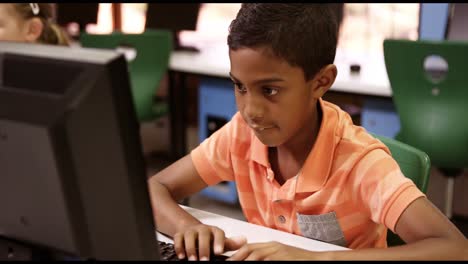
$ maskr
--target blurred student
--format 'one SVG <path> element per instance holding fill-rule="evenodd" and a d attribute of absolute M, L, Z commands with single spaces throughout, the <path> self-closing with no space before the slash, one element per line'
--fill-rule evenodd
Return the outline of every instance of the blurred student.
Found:
<path fill-rule="evenodd" d="M 47 3 L 0 3 L 0 41 L 10 41 L 36 43 L 70 46 L 69 38 L 58 25 L 53 22 L 54 14 L 54 8 L 53 4 Z"/>

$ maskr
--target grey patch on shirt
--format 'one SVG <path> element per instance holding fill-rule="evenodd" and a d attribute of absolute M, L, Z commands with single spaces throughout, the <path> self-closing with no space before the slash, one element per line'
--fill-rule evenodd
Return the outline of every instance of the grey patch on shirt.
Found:
<path fill-rule="evenodd" d="M 337 220 L 335 212 L 325 213 L 327 214 L 315 215 L 306 215 L 297 213 L 297 218 L 298 224 L 303 236 L 313 239 L 337 245 L 346 247 L 347 243 L 344 237 L 343 231 L 341 229 Z"/>

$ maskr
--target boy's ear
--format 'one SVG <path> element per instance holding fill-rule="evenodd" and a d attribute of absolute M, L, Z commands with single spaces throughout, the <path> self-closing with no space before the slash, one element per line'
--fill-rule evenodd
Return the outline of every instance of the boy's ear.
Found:
<path fill-rule="evenodd" d="M 313 96 L 317 99 L 323 96 L 329 89 L 333 84 L 336 78 L 337 74 L 337 69 L 335 65 L 333 64 L 328 64 L 319 71 L 313 79 L 312 82 Z"/>
<path fill-rule="evenodd" d="M 26 41 L 31 42 L 35 42 L 38 40 L 42 33 L 44 25 L 43 24 L 39 17 L 34 17 L 25 22 L 27 23 L 26 28 L 26 36 L 25 34 Z"/>

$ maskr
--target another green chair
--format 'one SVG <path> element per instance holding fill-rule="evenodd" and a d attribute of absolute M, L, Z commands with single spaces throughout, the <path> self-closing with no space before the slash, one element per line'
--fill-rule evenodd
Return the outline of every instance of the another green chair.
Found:
<path fill-rule="evenodd" d="M 430 175 L 431 162 L 427 154 L 411 146 L 393 139 L 373 134 L 372 135 L 378 139 L 388 147 L 391 152 L 393 157 L 399 165 L 402 172 L 407 178 L 411 179 L 420 190 L 424 193 L 426 193 Z M 398 235 L 389 230 L 387 234 L 387 242 L 388 246 L 395 246 L 405 244 Z"/>
<path fill-rule="evenodd" d="M 167 102 L 161 100 L 155 96 L 158 87 L 162 78 L 168 69 L 170 54 L 172 50 L 172 36 L 170 31 L 162 30 L 148 30 L 140 34 L 128 34 L 119 32 L 115 32 L 111 34 L 83 34 L 80 39 L 83 47 L 108 49 L 129 48 L 136 51 L 136 57 L 132 60 L 128 62 L 131 82 L 133 99 L 138 119 L 141 122 L 153 120 L 167 114 L 169 111 Z"/>
<path fill-rule="evenodd" d="M 447 187 L 445 213 L 448 218 L 452 218 L 452 206 L 454 177 L 463 173 L 463 169 L 468 167 L 468 119 L 466 115 L 468 111 L 468 76 L 467 72 L 468 42 L 391 40 L 384 40 L 384 55 L 386 67 L 393 94 L 393 100 L 401 122 L 401 129 L 396 139 L 423 151 L 428 154 L 433 165 L 438 168 L 444 175 L 449 177 Z M 429 72 L 425 68 L 424 64 L 427 58 L 433 58 L 438 56 L 445 60 L 448 70 L 443 78 L 444 71 L 440 67 L 445 63 L 439 63 L 430 67 Z"/>

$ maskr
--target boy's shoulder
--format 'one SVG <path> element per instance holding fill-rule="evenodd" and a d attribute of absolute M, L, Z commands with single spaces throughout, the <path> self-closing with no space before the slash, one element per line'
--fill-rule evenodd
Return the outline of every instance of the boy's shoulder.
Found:
<path fill-rule="evenodd" d="M 354 124 L 352 118 L 347 112 L 343 110 L 338 106 L 330 102 L 323 101 L 323 105 L 328 111 L 332 111 L 336 116 L 336 126 L 334 131 L 337 142 L 335 152 L 348 152 L 356 154 L 364 152 L 368 152 L 374 149 L 382 149 L 388 153 L 390 153 L 387 147 L 380 141 L 371 135 L 364 127 Z"/>

